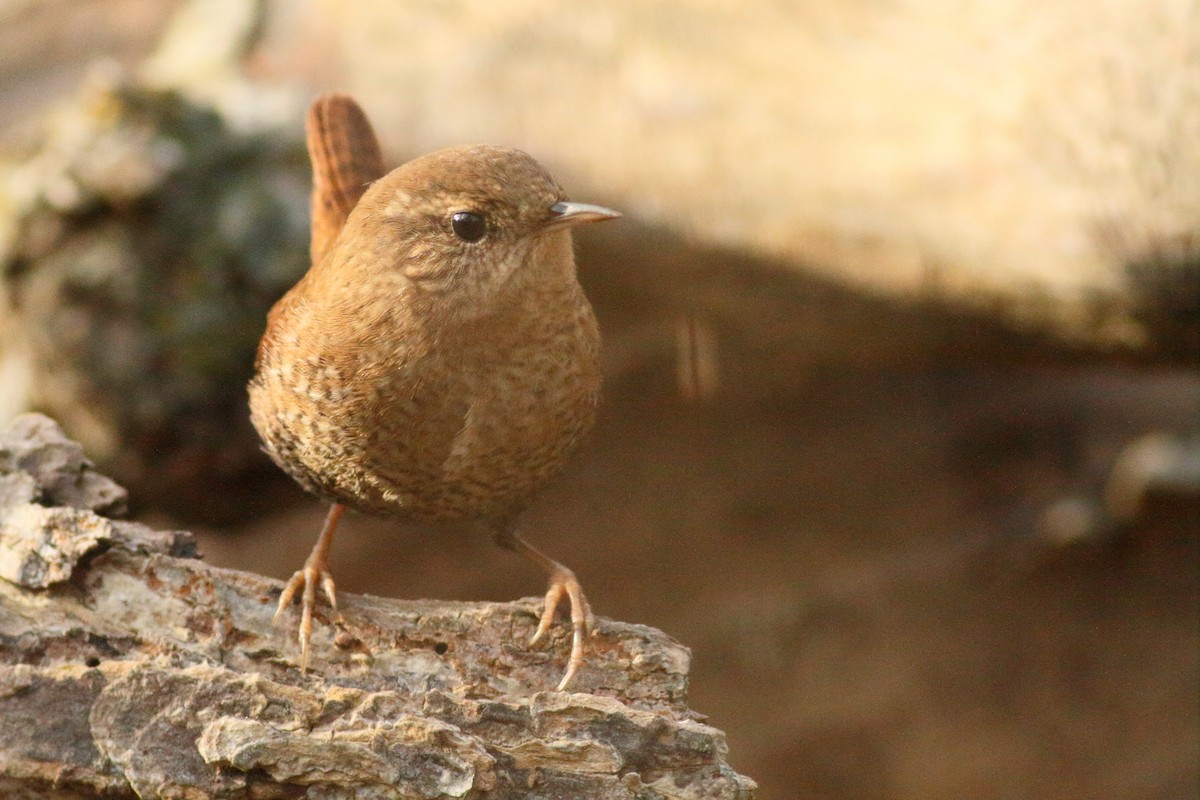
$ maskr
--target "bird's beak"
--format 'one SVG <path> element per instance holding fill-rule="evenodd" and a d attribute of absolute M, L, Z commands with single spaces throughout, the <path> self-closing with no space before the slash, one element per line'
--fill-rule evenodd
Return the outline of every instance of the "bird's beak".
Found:
<path fill-rule="evenodd" d="M 575 202 L 561 201 L 550 206 L 551 217 L 540 227 L 540 232 L 546 232 L 585 223 L 602 221 L 621 217 L 620 213 L 611 209 L 596 205 Z"/>

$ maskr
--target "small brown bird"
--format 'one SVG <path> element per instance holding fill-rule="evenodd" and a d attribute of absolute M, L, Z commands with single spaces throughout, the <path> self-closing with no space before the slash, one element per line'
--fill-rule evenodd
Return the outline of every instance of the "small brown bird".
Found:
<path fill-rule="evenodd" d="M 450 147 L 411 161 L 372 183 L 365 193 L 333 202 L 349 212 L 340 231 L 314 228 L 314 266 L 271 310 L 249 387 L 251 418 L 273 460 L 310 492 L 332 503 L 326 522 L 304 567 L 293 575 L 280 598 L 278 616 L 302 589 L 301 666 L 306 667 L 318 582 L 336 613 L 334 585 L 327 564 L 333 533 L 345 508 L 414 520 L 479 519 L 491 529 L 500 545 L 522 554 L 545 569 L 551 581 L 533 644 L 544 636 L 564 595 L 570 603 L 574 642 L 560 690 L 569 683 L 583 661 L 584 643 L 594 621 L 575 573 L 520 539 L 513 523 L 539 489 L 560 469 L 593 422 L 600 381 L 597 322 L 576 278 L 570 227 L 620 216 L 607 208 L 570 201 L 546 170 L 522 151 L 496 146 Z M 331 117 L 356 130 L 371 129 L 351 99 L 326 95 L 310 109 L 309 138 L 315 176 L 314 208 L 336 152 L 319 148 Z M 349 166 L 349 175 L 375 170 L 378 149 L 367 153 Z"/>

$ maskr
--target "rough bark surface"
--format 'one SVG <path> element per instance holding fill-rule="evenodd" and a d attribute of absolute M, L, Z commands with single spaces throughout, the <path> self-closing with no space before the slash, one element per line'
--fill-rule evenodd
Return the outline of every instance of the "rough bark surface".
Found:
<path fill-rule="evenodd" d="M 80 449 L 48 417 L 20 415 L 0 439 L 0 795 L 21 798 L 159 797 L 172 798 L 752 798 L 756 785 L 727 766 L 724 735 L 685 707 L 689 650 L 652 628 L 601 619 L 575 693 L 550 692 L 564 664 L 567 626 L 542 650 L 523 644 L 535 628 L 539 603 L 532 599 L 503 604 L 405 601 L 342 595 L 344 619 L 316 627 L 314 660 L 301 675 L 288 629 L 271 625 L 278 582 L 256 575 L 208 566 L 197 558 L 190 533 L 160 531 L 103 516 L 121 508 L 124 490 L 94 471 Z"/>

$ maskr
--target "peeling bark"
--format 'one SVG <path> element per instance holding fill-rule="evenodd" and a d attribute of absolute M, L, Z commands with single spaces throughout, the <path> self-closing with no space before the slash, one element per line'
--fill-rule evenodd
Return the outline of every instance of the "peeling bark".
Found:
<path fill-rule="evenodd" d="M 342 594 L 344 618 L 317 627 L 310 670 L 301 675 L 294 643 L 285 628 L 271 625 L 279 583 L 261 576 L 212 567 L 195 557 L 194 539 L 187 532 L 163 532 L 104 516 L 123 505 L 124 491 L 94 471 L 79 449 L 46 417 L 22 415 L 0 439 L 0 795 L 18 798 L 445 798 L 753 798 L 755 784 L 727 766 L 725 736 L 685 706 L 690 652 L 652 628 L 601 619 L 575 693 L 552 692 L 569 647 L 567 625 L 542 649 L 524 645 L 537 623 L 538 600 L 497 603 L 402 601 Z"/>

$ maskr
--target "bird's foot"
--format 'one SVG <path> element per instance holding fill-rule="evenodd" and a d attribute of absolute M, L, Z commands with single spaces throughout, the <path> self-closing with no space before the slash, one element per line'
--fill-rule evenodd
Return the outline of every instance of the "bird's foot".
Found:
<path fill-rule="evenodd" d="M 585 639 L 595 630 L 595 620 L 586 597 L 576 576 L 571 570 L 560 565 L 550 574 L 550 585 L 545 597 L 544 609 L 537 629 L 530 641 L 531 645 L 538 643 L 549 629 L 552 623 L 559 603 L 565 594 L 569 598 L 573 630 L 572 645 L 566 672 L 557 687 L 558 692 L 564 690 L 569 684 L 583 663 Z"/>
<path fill-rule="evenodd" d="M 280 596 L 279 603 L 272 622 L 277 621 L 283 612 L 291 603 L 298 591 L 302 588 L 301 603 L 301 618 L 298 628 L 298 640 L 301 651 L 301 673 L 306 671 L 311 638 L 313 613 L 316 603 L 316 588 L 319 583 L 330 604 L 335 620 L 340 616 L 337 609 L 335 586 L 331 573 L 326 569 L 322 560 L 315 560 L 310 557 L 302 570 L 295 572 L 289 580 Z"/>

